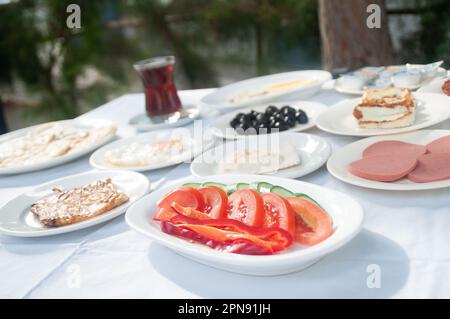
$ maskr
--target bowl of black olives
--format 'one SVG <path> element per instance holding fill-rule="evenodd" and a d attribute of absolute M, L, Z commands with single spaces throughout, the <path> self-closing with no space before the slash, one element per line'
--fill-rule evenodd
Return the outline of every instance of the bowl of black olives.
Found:
<path fill-rule="evenodd" d="M 274 105 L 269 105 L 264 110 L 258 111 L 252 110 L 249 112 L 240 112 L 235 115 L 229 123 L 231 127 L 235 129 L 238 134 L 244 134 L 248 135 L 259 134 L 265 134 L 273 132 L 280 132 L 288 130 L 298 125 L 306 124 L 310 121 L 305 111 L 299 108 L 295 108 L 289 105 L 278 107 Z"/>

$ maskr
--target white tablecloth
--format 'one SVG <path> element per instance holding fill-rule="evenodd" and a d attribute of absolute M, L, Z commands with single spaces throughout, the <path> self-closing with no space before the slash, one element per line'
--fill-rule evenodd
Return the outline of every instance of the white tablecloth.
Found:
<path fill-rule="evenodd" d="M 352 242 L 304 271 L 277 277 L 254 277 L 225 272 L 199 264 L 176 254 L 128 228 L 122 216 L 101 225 L 62 235 L 40 238 L 17 238 L 0 236 L 0 297 L 13 298 L 193 298 L 347 298 L 387 297 L 404 298 L 450 297 L 450 189 L 415 192 L 394 192 L 371 190 L 348 185 L 334 178 L 323 168 L 301 179 L 352 195 L 361 203 L 365 212 L 364 229 Z M 43 171 L 8 177 L 0 177 L 0 204 L 5 203 L 28 187 L 63 176 L 91 170 L 87 156 L 73 162 Z M 84 115 L 93 118 L 104 118 L 116 121 L 121 125 L 119 135 L 126 136 L 134 133 L 126 124 L 131 117 L 143 111 L 143 97 L 140 93 L 120 97 Z M 188 163 L 179 166 L 147 172 L 150 181 L 156 185 L 190 175 Z M 307 132 L 325 137 L 335 149 L 357 139 L 331 135 L 314 128 Z M 310 99 L 329 105 L 348 97 L 329 90 L 324 90 Z M 194 103 L 211 90 L 192 90 L 179 92 L 184 103 Z M 450 129 L 450 120 L 434 127 Z M 207 113 L 205 120 L 209 120 L 213 114 Z"/>

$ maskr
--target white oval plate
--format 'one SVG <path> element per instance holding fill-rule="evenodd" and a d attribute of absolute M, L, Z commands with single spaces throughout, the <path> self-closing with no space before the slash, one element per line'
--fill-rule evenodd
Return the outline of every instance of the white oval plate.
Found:
<path fill-rule="evenodd" d="M 92 154 L 90 158 L 90 164 L 94 167 L 100 169 L 123 169 L 137 171 L 147 171 L 167 167 L 188 161 L 209 148 L 215 143 L 212 137 L 207 139 L 197 138 L 194 136 L 192 130 L 185 128 L 177 128 L 177 129 L 162 131 L 157 131 L 140 134 L 127 138 L 118 140 L 104 146 Z M 158 141 L 171 139 L 172 138 L 180 138 L 184 146 L 186 146 L 186 150 L 180 154 L 168 161 L 142 166 L 115 166 L 105 161 L 104 156 L 107 151 L 132 143 L 152 143 Z"/>
<path fill-rule="evenodd" d="M 440 78 L 436 78 L 426 85 L 420 88 L 417 92 L 424 93 L 433 93 L 445 95 L 442 90 L 442 86 L 445 81 L 449 79 L 450 78 L 444 77 L 438 77 Z"/>
<path fill-rule="evenodd" d="M 376 142 L 388 140 L 394 140 L 425 145 L 436 139 L 445 136 L 450 135 L 450 130 L 423 130 L 404 134 L 377 137 L 371 137 L 354 142 L 339 149 L 333 153 L 327 163 L 327 168 L 331 175 L 347 183 L 358 186 L 375 189 L 386 190 L 399 190 L 403 191 L 410 190 L 424 190 L 450 187 L 450 179 L 446 180 L 426 183 L 415 183 L 405 178 L 395 182 L 383 182 L 373 181 L 358 177 L 348 172 L 347 167 L 351 162 L 361 159 L 363 150 L 370 145 Z"/>
<path fill-rule="evenodd" d="M 365 90 L 360 90 L 350 89 L 345 87 L 341 85 L 337 78 L 334 82 L 334 87 L 337 92 L 345 94 L 356 95 L 363 95 L 364 91 Z M 432 81 L 438 77 L 445 75 L 447 72 L 444 68 L 440 67 L 438 70 L 438 74 L 435 77 L 429 78 L 424 79 L 417 87 L 418 89 L 419 87 L 418 92 L 428 92 L 426 91 L 421 91 L 421 88 L 424 87 L 428 86 Z M 424 65 L 422 64 L 412 64 L 412 66 L 414 66 L 419 67 Z"/>
<path fill-rule="evenodd" d="M 115 130 L 113 133 L 95 143 L 77 151 L 66 155 L 44 161 L 39 163 L 21 166 L 4 168 L 0 168 L 0 175 L 20 174 L 44 169 L 62 164 L 71 161 L 91 152 L 106 143 L 114 139 L 115 135 Z M 85 128 L 92 127 L 100 127 L 110 125 L 115 126 L 115 123 L 111 121 L 100 119 L 76 118 L 78 119 L 58 121 L 54 123 L 60 123 L 72 125 Z M 43 124 L 33 126 L 14 131 L 0 136 L 0 143 L 11 139 L 23 136 L 31 130 Z"/>
<path fill-rule="evenodd" d="M 200 263 L 231 272 L 255 275 L 279 275 L 298 271 L 311 265 L 326 255 L 338 249 L 352 239 L 361 230 L 363 219 L 363 211 L 360 205 L 353 199 L 347 195 L 315 185 L 295 180 L 276 177 L 257 175 L 218 175 L 205 178 L 191 178 L 184 179 L 171 186 L 160 189 L 144 197 L 129 208 L 125 217 L 126 221 L 130 227 L 150 238 L 156 242 Z M 244 255 L 222 252 L 163 233 L 158 222 L 152 220 L 152 216 L 156 211 L 156 201 L 178 186 L 188 182 L 205 182 L 207 181 L 216 181 L 227 184 L 242 182 L 251 182 L 260 181 L 282 186 L 292 191 L 306 193 L 316 199 L 330 215 L 333 221 L 334 233 L 327 239 L 311 248 L 295 244 L 284 252 L 268 256 L 256 256 Z"/>
<path fill-rule="evenodd" d="M 213 134 L 220 138 L 233 139 L 249 137 L 246 135 L 241 135 L 236 133 L 234 129 L 230 125 L 230 121 L 239 113 L 247 113 L 253 110 L 263 112 L 270 105 L 281 107 L 285 105 L 288 105 L 296 109 L 301 109 L 305 111 L 309 119 L 308 123 L 304 124 L 299 124 L 285 131 L 278 133 L 283 134 L 293 132 L 303 131 L 313 127 L 316 123 L 316 120 L 320 114 L 327 110 L 327 106 L 321 103 L 305 101 L 291 101 L 289 102 L 281 102 L 265 104 L 238 110 L 222 115 L 213 121 L 209 126 Z"/>
<path fill-rule="evenodd" d="M 230 151 L 237 150 L 252 150 L 257 149 L 258 145 L 264 145 L 267 147 L 280 147 L 282 143 L 287 143 L 292 145 L 297 152 L 300 159 L 300 164 L 296 166 L 283 169 L 272 173 L 264 174 L 266 175 L 290 178 L 297 178 L 313 172 L 322 166 L 330 156 L 331 150 L 329 143 L 322 138 L 314 135 L 299 133 L 290 133 L 282 135 L 282 140 L 276 139 L 276 135 L 267 135 L 251 136 L 247 139 L 241 139 L 223 144 L 207 151 L 195 158 L 190 167 L 192 174 L 196 176 L 203 177 L 220 174 L 218 162 L 223 159 L 225 154 L 229 154 Z"/>
<path fill-rule="evenodd" d="M 297 99 L 306 98 L 313 95 L 321 88 L 324 83 L 332 78 L 331 73 L 320 70 L 308 70 L 306 71 L 297 71 L 281 73 L 253 78 L 227 85 L 218 89 L 201 99 L 201 103 L 209 107 L 221 110 L 229 110 L 247 106 L 265 103 L 291 95 L 296 97 Z M 317 81 L 313 84 L 309 85 L 305 87 L 295 88 L 289 90 L 285 90 L 275 93 L 271 93 L 246 99 L 239 102 L 231 103 L 227 100 L 233 96 L 246 92 L 257 92 L 263 90 L 268 86 L 282 82 L 296 79 L 313 80 Z"/>
<path fill-rule="evenodd" d="M 124 213 L 131 204 L 149 191 L 149 181 L 144 175 L 134 172 L 113 170 L 115 171 L 94 171 L 65 177 L 58 179 L 33 187 L 20 195 L 11 200 L 0 208 L 0 233 L 11 236 L 24 237 L 39 237 L 66 233 L 82 229 L 105 222 L 118 216 Z M 35 216 L 31 213 L 30 208 L 33 203 L 46 196 L 51 194 L 52 188 L 57 187 L 63 189 L 68 189 L 81 186 L 102 179 L 110 178 L 120 191 L 124 192 L 129 198 L 128 202 L 96 217 L 81 222 L 59 227 L 48 227 L 41 224 Z"/>
<path fill-rule="evenodd" d="M 339 135 L 358 136 L 371 136 L 393 134 L 407 132 L 424 128 L 440 123 L 448 119 L 450 115 L 450 98 L 444 95 L 440 95 L 429 93 L 413 93 L 418 104 L 416 108 L 416 119 L 414 124 L 407 127 L 391 129 L 369 129 L 359 128 L 356 120 L 352 114 L 354 107 L 360 102 L 360 98 L 352 99 L 347 99 L 337 103 L 321 114 L 319 116 L 316 121 L 316 125 L 322 130 L 331 133 Z"/>

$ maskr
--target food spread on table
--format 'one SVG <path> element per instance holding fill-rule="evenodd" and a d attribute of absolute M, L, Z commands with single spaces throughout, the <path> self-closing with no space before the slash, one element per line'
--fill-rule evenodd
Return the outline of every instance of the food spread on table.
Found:
<path fill-rule="evenodd" d="M 333 222 L 331 218 L 317 202 L 306 194 L 295 193 L 280 186 L 271 184 L 266 182 L 242 183 L 227 185 L 215 182 L 189 183 L 168 193 L 157 202 L 158 210 L 152 218 L 161 223 L 161 230 L 167 234 L 182 238 L 194 243 L 198 243 L 220 251 L 240 254 L 259 255 L 273 254 L 287 249 L 295 243 L 307 246 L 317 245 L 333 234 Z"/>
<path fill-rule="evenodd" d="M 356 119 L 359 127 L 369 129 L 385 129 L 406 127 L 413 125 L 415 121 L 416 103 L 414 98 L 408 89 L 390 88 L 378 89 L 366 90 L 359 104 L 354 107 L 353 114 L 354 118 Z"/>
<path fill-rule="evenodd" d="M 171 139 L 169 140 L 163 140 L 146 143 L 138 143 L 136 142 L 120 146 L 107 151 L 104 155 L 104 161 L 113 166 L 120 167 L 137 167 L 167 162 L 179 156 L 186 151 L 186 147 L 180 139 Z"/>
<path fill-rule="evenodd" d="M 294 146 L 288 143 L 283 143 L 278 147 L 271 148 L 267 147 L 260 147 L 256 149 L 245 149 L 233 151 L 222 159 L 219 160 L 217 173 L 222 174 L 233 173 L 256 174 L 264 174 L 276 172 L 280 170 L 300 165 L 300 158 Z"/>
<path fill-rule="evenodd" d="M 55 122 L 40 125 L 32 129 L 22 136 L 5 140 L 0 143 L 0 168 L 5 168 L 22 166 L 40 163 L 52 159 L 58 158 L 81 150 L 87 148 L 113 134 L 116 130 L 115 126 L 92 127 L 88 128 L 62 123 Z"/>
<path fill-rule="evenodd" d="M 264 112 L 259 112 L 252 110 L 247 113 L 239 113 L 230 121 L 230 126 L 235 129 L 238 134 L 246 134 L 246 135 L 270 133 L 273 131 L 284 131 L 294 127 L 298 124 L 306 124 L 309 120 L 307 114 L 301 109 L 297 109 L 287 105 L 280 108 L 273 105 L 269 105 Z"/>
<path fill-rule="evenodd" d="M 271 84 L 261 89 L 248 90 L 237 93 L 228 98 L 227 103 L 232 104 L 239 103 L 244 101 L 271 94 L 276 93 L 293 90 L 310 86 L 320 82 L 315 79 L 293 79 L 291 80 L 287 80 L 276 83 Z"/>
<path fill-rule="evenodd" d="M 351 174 L 365 179 L 383 182 L 392 182 L 400 180 L 406 177 L 411 181 L 417 183 L 424 183 L 450 179 L 450 135 L 435 140 L 426 145 L 422 145 L 391 140 L 377 142 L 367 147 L 362 154 L 362 159 L 353 162 L 348 165 L 348 170 Z"/>
<path fill-rule="evenodd" d="M 32 204 L 31 211 L 43 225 L 53 227 L 63 226 L 80 222 L 103 214 L 123 204 L 129 200 L 128 196 L 124 193 L 117 190 L 111 179 L 100 180 L 75 188 L 64 190 L 57 188 L 52 189 L 53 194 L 45 197 Z"/>
<path fill-rule="evenodd" d="M 391 87 L 415 89 L 422 85 L 426 81 L 431 79 L 437 76 L 439 68 L 442 65 L 443 61 L 436 62 L 424 65 L 414 65 L 408 64 L 383 67 L 365 67 L 355 71 L 347 73 L 338 78 L 337 85 L 343 89 L 359 91 L 366 89 L 378 89 Z"/>

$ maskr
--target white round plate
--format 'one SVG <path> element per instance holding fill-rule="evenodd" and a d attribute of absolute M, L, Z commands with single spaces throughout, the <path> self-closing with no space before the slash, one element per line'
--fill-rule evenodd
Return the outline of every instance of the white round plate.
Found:
<path fill-rule="evenodd" d="M 338 81 L 339 77 L 338 79 L 334 80 L 334 87 L 337 92 L 345 94 L 356 95 L 362 95 L 364 92 L 364 90 L 360 90 L 350 89 L 345 87 L 341 85 L 340 81 Z M 444 68 L 440 67 L 438 70 L 438 74 L 434 77 L 425 79 L 416 87 L 420 89 L 417 91 L 421 91 L 420 88 L 428 86 L 432 81 L 438 77 L 445 75 L 447 72 Z M 413 64 L 412 66 L 418 67 L 423 66 L 423 64 Z"/>
<path fill-rule="evenodd" d="M 335 177 L 347 183 L 358 186 L 375 189 L 386 190 L 399 190 L 403 191 L 410 190 L 423 190 L 450 187 L 450 180 L 446 180 L 426 183 L 415 183 L 405 178 L 395 182 L 381 182 L 368 180 L 354 175 L 347 171 L 347 167 L 352 162 L 361 159 L 363 150 L 370 145 L 376 142 L 389 140 L 393 140 L 425 145 L 438 138 L 450 135 L 450 130 L 423 130 L 404 134 L 377 137 L 371 137 L 354 142 L 339 149 L 332 154 L 327 163 L 328 171 Z"/>
<path fill-rule="evenodd" d="M 230 110 L 251 105 L 260 104 L 280 99 L 281 98 L 293 95 L 297 99 L 303 99 L 313 95 L 319 90 L 325 82 L 331 79 L 332 75 L 328 72 L 320 70 L 308 70 L 306 71 L 298 71 L 281 73 L 253 78 L 227 85 L 218 89 L 201 99 L 201 103 L 209 107 L 221 110 Z M 248 92 L 253 94 L 265 90 L 268 86 L 291 80 L 300 80 L 315 80 L 314 83 L 304 87 L 299 87 L 261 95 L 253 96 L 238 102 L 233 103 L 229 101 L 231 97 Z"/>
<path fill-rule="evenodd" d="M 322 130 L 331 133 L 339 135 L 358 136 L 370 136 L 394 134 L 416 130 L 431 126 L 447 120 L 450 115 L 450 98 L 444 95 L 440 95 L 429 93 L 413 93 L 417 102 L 415 123 L 407 127 L 391 129 L 369 129 L 359 128 L 356 120 L 352 114 L 354 107 L 360 102 L 360 98 L 352 99 L 347 99 L 340 102 L 331 107 L 321 114 L 319 116 L 316 121 L 316 125 Z"/>
<path fill-rule="evenodd" d="M 330 156 L 331 150 L 329 143 L 322 138 L 314 135 L 299 133 L 289 133 L 282 135 L 282 142 L 278 137 L 281 135 L 265 135 L 251 136 L 247 139 L 241 139 L 234 141 L 230 141 L 207 151 L 195 158 L 190 167 L 192 174 L 199 177 L 205 177 L 220 174 L 219 164 L 226 154 L 230 154 L 234 150 L 255 150 L 261 145 L 275 149 L 281 147 L 282 145 L 289 144 L 293 146 L 297 152 L 300 159 L 300 165 L 287 168 L 272 173 L 264 174 L 266 175 L 290 178 L 297 178 L 313 172 L 322 166 Z"/>
<path fill-rule="evenodd" d="M 440 77 L 434 79 L 429 83 L 426 85 L 421 87 L 417 92 L 424 93 L 433 93 L 445 95 L 444 94 L 442 90 L 442 86 L 445 81 L 449 79 L 448 77 Z"/>
<path fill-rule="evenodd" d="M 238 110 L 225 114 L 215 119 L 209 126 L 211 133 L 220 138 L 233 139 L 249 137 L 246 135 L 241 135 L 235 132 L 235 131 L 230 125 L 230 121 L 239 113 L 247 113 L 253 110 L 261 112 L 264 112 L 268 105 L 273 105 L 279 107 L 286 105 L 288 105 L 296 109 L 301 109 L 305 111 L 308 117 L 308 123 L 304 124 L 299 124 L 285 131 L 278 133 L 283 134 L 293 132 L 303 131 L 313 127 L 316 123 L 316 120 L 321 113 L 327 110 L 327 106 L 321 103 L 305 101 L 293 101 L 287 102 L 281 102 L 265 104 Z"/>
<path fill-rule="evenodd" d="M 133 126 L 139 131 L 148 131 L 164 129 L 183 126 L 188 124 L 195 120 L 200 115 L 200 111 L 199 107 L 192 105 L 183 105 L 183 113 L 176 112 L 176 113 L 169 116 L 159 117 L 155 117 L 154 119 L 150 119 L 144 112 L 133 117 L 129 121 L 129 125 Z"/>
<path fill-rule="evenodd" d="M 94 171 L 65 177 L 58 179 L 33 187 L 20 195 L 11 200 L 0 208 L 0 234 L 21 237 L 39 237 L 66 233 L 82 229 L 105 222 L 118 216 L 125 212 L 130 205 L 149 191 L 149 181 L 144 175 L 135 172 L 111 170 L 112 171 Z M 41 198 L 51 194 L 52 188 L 69 189 L 107 178 L 111 178 L 118 190 L 124 192 L 129 198 L 128 202 L 96 217 L 81 222 L 59 227 L 49 227 L 42 225 L 30 210 L 31 205 Z"/>
<path fill-rule="evenodd" d="M 0 168 L 0 175 L 7 175 L 18 174 L 41 170 L 63 164 L 71 161 L 91 152 L 99 147 L 115 138 L 115 129 L 111 134 L 93 144 L 72 153 L 55 158 L 46 160 L 35 164 L 26 165 L 14 167 Z M 77 118 L 77 119 L 58 121 L 52 123 L 58 123 L 72 125 L 79 127 L 86 128 L 109 126 L 115 126 L 115 123 L 111 121 L 100 119 L 95 119 Z M 0 143 L 1 143 L 14 138 L 22 137 L 30 131 L 43 124 L 37 125 L 17 130 L 0 136 Z"/>
<path fill-rule="evenodd" d="M 231 272 L 255 275 L 279 275 L 298 271 L 311 265 L 326 255 L 338 249 L 352 239 L 361 230 L 363 218 L 363 211 L 360 205 L 353 199 L 347 195 L 315 185 L 295 180 L 276 177 L 257 175 L 219 175 L 206 178 L 195 178 L 191 177 L 180 181 L 176 184 L 158 190 L 144 197 L 129 208 L 125 217 L 126 221 L 130 227 L 150 238 L 156 242 L 200 263 Z M 214 181 L 229 184 L 240 182 L 251 182 L 260 181 L 282 186 L 292 191 L 305 193 L 316 199 L 332 218 L 334 227 L 334 232 L 329 238 L 318 244 L 311 247 L 306 247 L 296 244 L 285 251 L 277 254 L 266 256 L 258 256 L 242 255 L 218 251 L 205 246 L 189 242 L 162 232 L 159 223 L 151 219 L 156 210 L 156 202 L 170 191 L 187 182 L 205 182 Z"/>
<path fill-rule="evenodd" d="M 149 132 L 118 140 L 104 146 L 92 154 L 90 158 L 90 164 L 94 167 L 100 169 L 123 169 L 137 171 L 147 171 L 166 167 L 189 161 L 196 156 L 209 148 L 214 144 L 214 140 L 212 136 L 209 138 L 198 138 L 194 135 L 192 130 L 185 128 L 178 128 L 171 130 Z M 182 142 L 186 149 L 186 150 L 174 157 L 170 160 L 143 166 L 115 166 L 105 161 L 104 156 L 107 151 L 130 144 L 135 143 L 146 144 L 164 140 L 174 139 L 179 138 Z"/>

